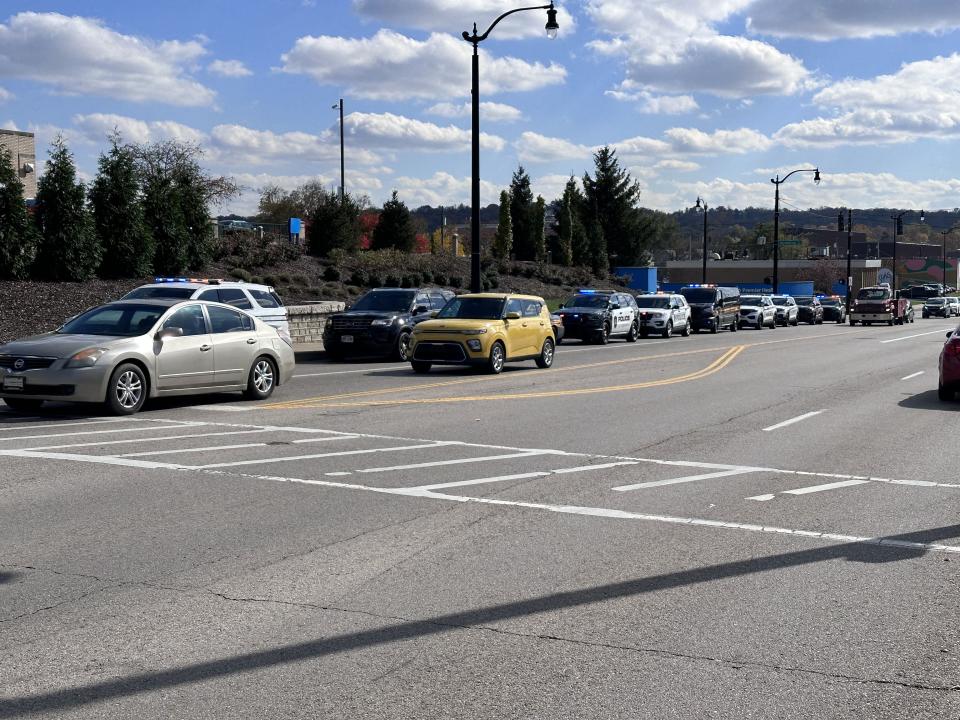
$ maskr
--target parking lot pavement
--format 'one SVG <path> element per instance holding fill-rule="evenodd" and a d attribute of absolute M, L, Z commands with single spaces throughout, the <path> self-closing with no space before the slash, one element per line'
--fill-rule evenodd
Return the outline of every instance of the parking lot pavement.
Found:
<path fill-rule="evenodd" d="M 66 406 L 27 417 L 0 410 L 0 716 L 163 718 L 188 712 L 195 717 L 693 717 L 944 718 L 958 715 L 960 614 L 954 601 L 960 536 L 956 502 L 960 488 L 949 442 L 960 406 L 940 404 L 933 389 L 940 329 L 928 328 L 795 328 L 599 347 L 564 345 L 552 371 L 518 368 L 495 378 L 459 369 L 419 376 L 375 363 L 301 365 L 303 376 L 262 405 L 225 397 L 156 402 L 134 418 L 117 418 Z"/>

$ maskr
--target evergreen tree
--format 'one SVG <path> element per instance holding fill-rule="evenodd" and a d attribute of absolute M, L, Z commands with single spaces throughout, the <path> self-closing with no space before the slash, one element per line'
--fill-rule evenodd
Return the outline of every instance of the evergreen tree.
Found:
<path fill-rule="evenodd" d="M 180 273 L 187 265 L 189 237 L 184 215 L 171 178 L 160 176 L 155 176 L 147 179 L 144 189 L 144 221 L 150 229 L 154 244 L 153 266 L 154 272 L 165 275 L 174 275 Z"/>
<path fill-rule="evenodd" d="M 617 255 L 619 262 L 627 265 L 639 262 L 647 249 L 649 238 L 642 236 L 637 206 L 640 194 L 640 187 L 620 165 L 615 151 L 608 147 L 603 147 L 594 154 L 595 172 L 593 179 L 586 173 L 583 180 L 585 198 L 595 217 L 600 223 L 610 253 Z"/>
<path fill-rule="evenodd" d="M 36 252 L 37 238 L 36 231 L 28 215 L 23 197 L 23 187 L 13 163 L 11 155 L 7 149 L 0 145 L 0 278 L 9 279 L 21 279 L 27 276 Z"/>
<path fill-rule="evenodd" d="M 373 232 L 371 249 L 381 249 L 394 248 L 408 253 L 414 250 L 416 242 L 416 231 L 408 208 L 398 197 L 398 192 L 394 190 L 390 200 L 385 203 L 378 223 Z"/>
<path fill-rule="evenodd" d="M 545 262 L 547 258 L 546 226 L 546 208 L 544 198 L 538 195 L 534 204 L 533 223 L 534 245 L 534 259 L 538 262 Z"/>
<path fill-rule="evenodd" d="M 179 177 L 175 185 L 177 197 L 186 231 L 185 255 L 186 267 L 191 270 L 202 270 L 210 260 L 213 252 L 214 235 L 213 224 L 203 189 L 193 174 L 186 174 Z"/>
<path fill-rule="evenodd" d="M 566 184 L 563 195 L 558 203 L 558 222 L 557 231 L 559 238 L 559 258 L 565 258 L 562 264 L 581 266 L 588 266 L 592 264 L 590 245 L 584 224 L 585 210 L 585 200 L 575 178 L 571 175 Z"/>
<path fill-rule="evenodd" d="M 572 206 L 565 190 L 564 194 L 557 206 L 558 230 L 558 240 L 557 255 L 554 259 L 554 263 L 569 267 L 573 261 L 573 221 L 574 215 Z"/>
<path fill-rule="evenodd" d="M 111 147 L 109 153 L 100 155 L 98 173 L 90 189 L 90 202 L 93 215 L 95 230 L 103 246 L 103 256 L 99 271 L 100 276 L 108 278 L 138 277 L 148 274 L 152 270 L 154 249 L 153 238 L 145 222 L 138 173 L 131 148 L 121 146 L 119 135 L 110 137 Z"/>
<path fill-rule="evenodd" d="M 589 217 L 586 228 L 586 236 L 589 249 L 589 264 L 595 274 L 603 277 L 609 270 L 609 259 L 607 242 L 600 219 L 595 211 Z"/>
<path fill-rule="evenodd" d="M 497 258 L 503 260 L 509 259 L 512 252 L 513 242 L 513 232 L 511 218 L 510 193 L 504 189 L 500 194 L 499 221 L 497 230 L 493 241 L 492 254 Z"/>
<path fill-rule="evenodd" d="M 518 260 L 531 260 L 535 258 L 535 246 L 533 209 L 533 197 L 530 178 L 521 165 L 513 175 L 510 190 L 510 208 L 513 236 L 513 252 Z"/>
<path fill-rule="evenodd" d="M 90 278 L 100 264 L 101 248 L 86 206 L 86 191 L 82 183 L 77 182 L 73 158 L 62 137 L 58 136 L 53 142 L 50 156 L 45 165 L 45 171 L 38 184 L 36 217 L 41 236 L 35 264 L 36 274 L 46 279 L 80 281 Z"/>
<path fill-rule="evenodd" d="M 366 197 L 359 197 L 347 193 L 341 203 L 338 193 L 322 190 L 318 195 L 315 209 L 309 217 L 308 235 L 307 239 L 310 254 L 319 257 L 327 257 L 334 249 L 341 249 L 349 253 L 354 252 L 359 248 L 362 229 L 360 217 L 367 202 Z"/>

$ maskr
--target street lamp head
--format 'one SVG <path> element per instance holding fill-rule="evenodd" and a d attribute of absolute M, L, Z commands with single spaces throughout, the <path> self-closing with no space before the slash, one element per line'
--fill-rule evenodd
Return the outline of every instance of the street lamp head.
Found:
<path fill-rule="evenodd" d="M 925 214 L 924 210 L 920 210 L 919 220 L 921 224 L 925 222 Z"/>
<path fill-rule="evenodd" d="M 816 185 L 820 185 L 821 179 L 819 168 L 816 168 L 815 171 L 814 177 L 814 181 Z"/>
<path fill-rule="evenodd" d="M 697 198 L 695 208 L 699 213 L 702 209 L 702 201 L 700 197 L 698 196 Z"/>
<path fill-rule="evenodd" d="M 558 33 L 559 27 L 557 20 L 557 11 L 551 3 L 549 8 L 547 10 L 547 21 L 545 26 L 546 34 L 549 39 L 555 39 Z"/>

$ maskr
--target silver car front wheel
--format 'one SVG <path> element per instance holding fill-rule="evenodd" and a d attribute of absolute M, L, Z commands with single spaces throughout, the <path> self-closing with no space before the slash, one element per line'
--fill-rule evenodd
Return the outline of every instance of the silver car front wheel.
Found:
<path fill-rule="evenodd" d="M 273 392 L 276 382 L 276 366 L 270 358 L 260 356 L 254 363 L 250 371 L 247 388 L 245 394 L 248 398 L 253 399 L 260 400 L 268 398 Z"/>
<path fill-rule="evenodd" d="M 143 371 L 136 365 L 129 363 L 125 363 L 116 368 L 112 374 L 109 382 L 106 403 L 112 413 L 122 415 L 129 415 L 138 412 L 142 407 L 146 399 L 147 382 Z"/>

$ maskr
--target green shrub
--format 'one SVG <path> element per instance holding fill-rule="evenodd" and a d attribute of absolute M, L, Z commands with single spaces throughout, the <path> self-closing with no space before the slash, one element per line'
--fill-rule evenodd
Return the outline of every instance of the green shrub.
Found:
<path fill-rule="evenodd" d="M 401 283 L 401 279 L 396 276 L 391 274 L 386 276 L 384 286 L 389 287 L 399 287 Z"/>
<path fill-rule="evenodd" d="M 232 277 L 245 282 L 252 282 L 252 275 L 248 271 L 238 267 L 235 267 L 229 271 L 229 275 Z"/>
<path fill-rule="evenodd" d="M 424 270 L 422 273 L 422 279 L 424 284 L 428 285 L 434 283 L 434 277 L 433 273 L 429 270 Z"/>
<path fill-rule="evenodd" d="M 278 284 L 288 284 L 291 282 L 291 278 L 288 274 L 280 273 L 275 276 Z"/>
<path fill-rule="evenodd" d="M 336 266 L 330 265 L 325 268 L 323 272 L 323 279 L 329 281 L 339 281 L 341 278 L 341 272 Z"/>
<path fill-rule="evenodd" d="M 362 270 L 353 270 L 347 283 L 354 286 L 365 286 L 367 283 L 367 274 Z"/>
<path fill-rule="evenodd" d="M 449 279 L 449 285 L 454 288 L 460 288 L 463 284 L 463 279 L 459 276 L 451 276 Z"/>
<path fill-rule="evenodd" d="M 434 284 L 441 286 L 447 285 L 448 278 L 444 275 L 439 273 L 433 274 L 433 280 Z"/>

